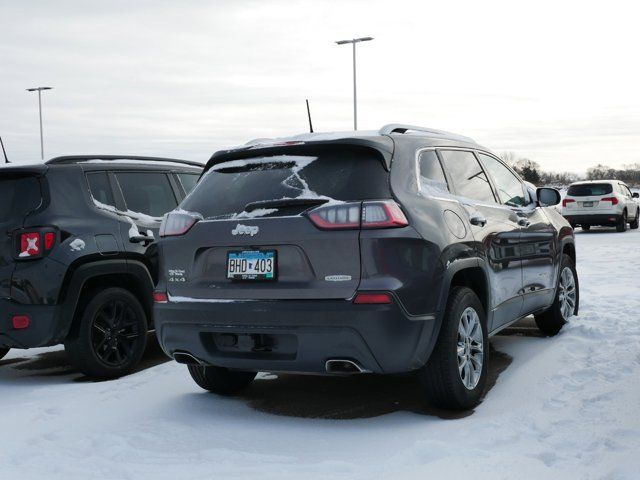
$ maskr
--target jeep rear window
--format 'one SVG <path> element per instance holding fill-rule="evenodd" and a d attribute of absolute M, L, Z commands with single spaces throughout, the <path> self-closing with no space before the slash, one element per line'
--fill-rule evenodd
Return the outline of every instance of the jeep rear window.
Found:
<path fill-rule="evenodd" d="M 614 191 L 611 184 L 601 183 L 603 184 L 586 184 L 574 185 L 570 186 L 566 195 L 579 197 L 584 196 L 600 196 L 610 194 Z"/>
<path fill-rule="evenodd" d="M 390 192 L 388 174 L 377 154 L 373 151 L 326 147 L 321 149 L 295 150 L 295 154 L 261 156 L 232 160 L 215 165 L 207 172 L 181 206 L 185 210 L 201 213 L 206 218 L 232 218 L 237 215 L 253 216 L 297 214 L 309 207 L 294 206 L 275 209 L 262 209 L 245 212 L 245 207 L 252 203 L 273 200 L 304 198 L 345 201 L 390 198 Z"/>
<path fill-rule="evenodd" d="M 39 181 L 35 176 L 12 176 L 6 177 L 4 176 L 0 178 L 0 222 L 7 222 L 12 221 L 21 223 L 26 214 L 36 209 L 41 204 L 41 193 Z"/>

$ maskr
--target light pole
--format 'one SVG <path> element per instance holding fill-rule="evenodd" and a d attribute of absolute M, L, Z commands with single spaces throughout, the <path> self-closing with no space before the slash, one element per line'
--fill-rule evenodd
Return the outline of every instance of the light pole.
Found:
<path fill-rule="evenodd" d="M 40 129 L 41 151 L 41 158 L 44 159 L 43 138 L 42 112 L 41 93 L 44 90 L 51 90 L 53 87 L 36 87 L 27 89 L 26 90 L 30 92 L 38 91 L 39 117 Z"/>
<path fill-rule="evenodd" d="M 373 37 L 362 37 L 349 40 L 342 40 L 334 42 L 339 45 L 348 44 L 352 44 L 353 50 L 353 90 L 354 112 L 354 131 L 357 130 L 357 99 L 356 76 L 356 43 L 364 42 L 373 40 Z"/>

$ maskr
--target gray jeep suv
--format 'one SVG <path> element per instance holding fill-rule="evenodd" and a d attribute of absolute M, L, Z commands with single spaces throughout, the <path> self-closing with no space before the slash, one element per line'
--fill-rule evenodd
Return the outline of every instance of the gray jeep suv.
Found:
<path fill-rule="evenodd" d="M 466 137 L 418 127 L 389 125 L 376 132 L 306 135 L 270 141 L 260 140 L 212 155 L 198 184 L 176 210 L 166 215 L 161 228 L 159 281 L 156 287 L 154 312 L 158 338 L 165 351 L 180 363 L 188 364 L 192 377 L 203 388 L 220 393 L 233 393 L 248 385 L 259 371 L 341 374 L 417 372 L 424 386 L 421 393 L 435 405 L 455 409 L 472 408 L 480 399 L 486 382 L 489 359 L 488 337 L 530 313 L 544 333 L 554 335 L 579 308 L 573 228 L 551 206 L 561 201 L 556 189 L 532 189 L 493 153 Z"/>

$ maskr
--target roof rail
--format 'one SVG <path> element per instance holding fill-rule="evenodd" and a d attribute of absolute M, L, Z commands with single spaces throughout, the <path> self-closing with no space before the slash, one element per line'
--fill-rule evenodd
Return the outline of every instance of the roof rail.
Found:
<path fill-rule="evenodd" d="M 441 137 L 445 137 L 472 143 L 476 143 L 472 138 L 465 136 L 445 131 L 417 126 L 402 124 L 387 124 L 380 129 L 378 133 L 382 135 L 385 134 L 387 135 L 396 133 L 403 134 L 415 132 L 429 136 Z"/>
<path fill-rule="evenodd" d="M 72 164 L 91 161 L 91 160 L 112 161 L 116 161 L 121 160 L 126 161 L 130 160 L 134 161 L 160 162 L 171 163 L 178 163 L 198 167 L 203 167 L 203 164 L 193 161 L 179 159 L 155 157 L 120 155 L 67 155 L 53 158 L 44 163 L 48 165 L 63 164 Z"/>

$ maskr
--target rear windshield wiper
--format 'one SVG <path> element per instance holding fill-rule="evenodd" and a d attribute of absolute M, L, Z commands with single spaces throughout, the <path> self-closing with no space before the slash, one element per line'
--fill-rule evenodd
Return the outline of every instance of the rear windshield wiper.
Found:
<path fill-rule="evenodd" d="M 323 198 L 288 198 L 283 199 L 279 199 L 259 201 L 249 203 L 244 207 L 244 211 L 248 212 L 259 209 L 280 208 L 284 207 L 305 206 L 314 206 L 323 204 L 328 202 L 330 200 Z"/>

